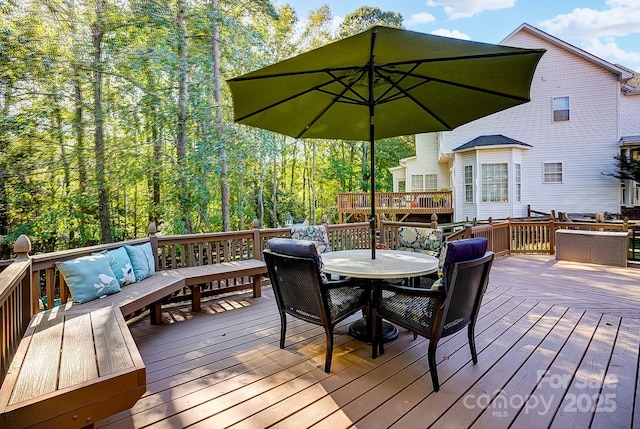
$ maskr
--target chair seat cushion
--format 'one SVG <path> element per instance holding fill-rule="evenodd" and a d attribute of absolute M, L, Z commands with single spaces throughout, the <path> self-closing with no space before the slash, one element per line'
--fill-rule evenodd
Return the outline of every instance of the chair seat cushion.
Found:
<path fill-rule="evenodd" d="M 338 319 L 345 315 L 349 315 L 353 313 L 353 309 L 366 303 L 366 289 L 355 287 L 340 287 L 338 288 L 331 288 L 328 292 L 328 304 L 331 314 L 331 318 L 334 320 Z"/>

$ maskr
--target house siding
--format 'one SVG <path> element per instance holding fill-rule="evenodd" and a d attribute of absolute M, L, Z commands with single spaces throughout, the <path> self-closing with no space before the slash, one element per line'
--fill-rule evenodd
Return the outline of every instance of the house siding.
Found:
<path fill-rule="evenodd" d="M 477 205 L 477 217 L 481 219 L 523 215 L 523 208 L 529 203 L 533 209 L 541 211 L 586 212 L 619 211 L 619 180 L 600 174 L 614 171 L 615 165 L 613 157 L 619 153 L 619 133 L 618 126 L 620 87 L 613 73 L 525 31 L 520 31 L 504 44 L 528 48 L 543 48 L 548 51 L 543 56 L 534 75 L 531 90 L 531 102 L 497 113 L 442 134 L 442 150 L 448 152 L 480 135 L 501 134 L 531 145 L 532 149 L 524 152 L 521 157 L 522 179 L 522 204 L 517 206 L 508 204 L 487 206 L 482 204 Z M 552 97 L 570 96 L 570 121 L 559 123 L 552 122 Z M 542 167 L 544 162 L 563 162 L 563 182 L 559 184 L 542 184 Z M 482 154 L 479 161 L 508 158 L 512 152 L 499 152 Z M 456 191 L 464 199 L 462 173 L 456 174 Z M 472 213 L 466 210 L 456 210 L 455 221 L 462 221 Z"/>

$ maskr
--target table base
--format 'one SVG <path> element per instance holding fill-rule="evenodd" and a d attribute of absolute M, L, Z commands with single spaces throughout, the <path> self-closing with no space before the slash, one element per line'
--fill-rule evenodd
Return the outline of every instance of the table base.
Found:
<path fill-rule="evenodd" d="M 355 338 L 361 341 L 366 342 L 371 342 L 369 338 L 368 331 L 367 323 L 365 318 L 361 318 L 355 322 L 350 325 L 349 330 L 349 334 Z M 390 323 L 383 320 L 382 323 L 382 337 L 384 342 L 389 342 L 394 340 L 399 336 L 399 332 L 396 326 Z"/>

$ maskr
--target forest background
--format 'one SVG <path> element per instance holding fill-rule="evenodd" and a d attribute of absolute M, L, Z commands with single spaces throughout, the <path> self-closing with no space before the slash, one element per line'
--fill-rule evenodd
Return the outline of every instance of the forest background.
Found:
<path fill-rule="evenodd" d="M 156 223 L 164 235 L 247 229 L 256 217 L 264 228 L 282 225 L 288 216 L 314 224 L 325 214 L 334 222 L 337 217 L 337 193 L 368 190 L 368 142 L 330 140 L 297 140 L 263 130 L 233 124 L 232 100 L 225 80 L 359 32 L 377 23 L 402 28 L 402 15 L 363 6 L 345 17 L 337 30 L 332 30 L 332 14 L 326 5 L 300 19 L 288 4 L 278 8 L 269 0 L 0 0 L 0 259 L 9 258 L 12 243 L 21 233 L 31 237 L 34 254 L 145 236 L 150 220 Z M 383 140 L 376 144 L 376 178 L 379 191 L 393 190 L 389 168 L 398 164 L 399 159 L 416 154 L 412 136 Z"/>

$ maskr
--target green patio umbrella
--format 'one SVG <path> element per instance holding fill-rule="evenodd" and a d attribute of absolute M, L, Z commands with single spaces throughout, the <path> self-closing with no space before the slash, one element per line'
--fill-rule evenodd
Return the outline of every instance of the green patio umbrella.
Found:
<path fill-rule="evenodd" d="M 370 141 L 372 258 L 375 258 L 375 140 L 395 136 L 448 130 L 482 117 L 529 101 L 529 91 L 535 68 L 544 51 L 473 42 L 386 27 L 377 26 L 363 32 L 238 77 L 228 80 L 233 97 L 235 122 L 274 131 L 296 138 L 314 138 Z"/>

